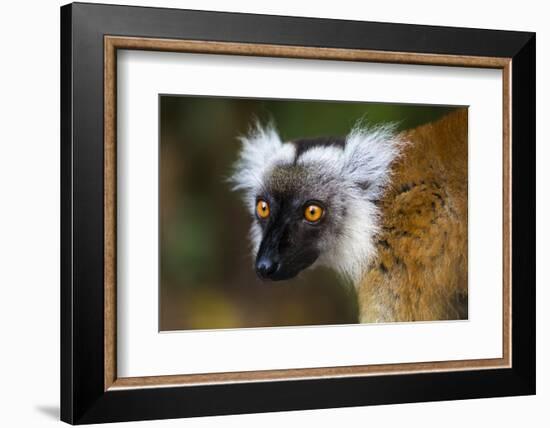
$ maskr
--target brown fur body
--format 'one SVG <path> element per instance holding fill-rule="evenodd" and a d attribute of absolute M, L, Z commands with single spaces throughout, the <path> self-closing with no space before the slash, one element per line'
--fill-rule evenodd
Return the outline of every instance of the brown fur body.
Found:
<path fill-rule="evenodd" d="M 381 215 L 381 231 L 377 238 L 377 255 L 358 287 L 360 322 L 376 322 L 463 319 L 467 318 L 468 296 L 467 253 L 468 184 L 467 109 L 460 109 L 435 122 L 404 132 L 403 136 L 408 142 L 392 169 L 391 185 L 380 202 Z"/>

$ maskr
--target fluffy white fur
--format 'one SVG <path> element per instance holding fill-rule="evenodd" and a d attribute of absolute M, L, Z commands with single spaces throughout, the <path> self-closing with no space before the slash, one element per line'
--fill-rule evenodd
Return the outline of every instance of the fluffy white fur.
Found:
<path fill-rule="evenodd" d="M 346 215 L 342 222 L 343 227 L 337 239 L 331 241 L 319 259 L 319 263 L 337 270 L 340 274 L 355 284 L 359 283 L 375 253 L 374 239 L 379 229 L 379 211 L 373 201 L 381 197 L 385 188 L 390 182 L 392 162 L 398 157 L 403 142 L 396 137 L 394 125 L 387 125 L 370 128 L 359 122 L 347 136 L 344 150 L 331 146 L 314 148 L 304 153 L 298 162 L 311 166 L 316 165 L 323 170 L 325 174 L 339 179 L 338 191 L 341 196 L 341 201 L 346 207 Z"/>
<path fill-rule="evenodd" d="M 378 212 L 376 208 L 372 203 L 360 200 L 353 197 L 348 200 L 348 213 L 345 220 L 343 229 L 337 240 L 333 240 L 332 245 L 328 246 L 326 251 L 319 258 L 318 263 L 336 270 L 342 276 L 354 284 L 358 285 L 375 252 L 374 238 L 378 231 Z"/>
<path fill-rule="evenodd" d="M 380 197 L 389 181 L 391 174 L 391 164 L 398 156 L 404 143 L 396 134 L 394 124 L 382 125 L 370 128 L 360 121 L 352 130 L 346 139 L 346 146 L 344 151 L 342 173 L 347 179 L 357 183 L 368 183 L 367 194 L 368 199 L 376 199 Z"/>
<path fill-rule="evenodd" d="M 392 162 L 398 157 L 403 143 L 396 135 L 394 126 L 390 125 L 369 128 L 360 122 L 352 130 L 346 138 L 345 149 L 334 146 L 318 146 L 310 149 L 303 153 L 298 160 L 298 164 L 305 166 L 315 177 L 321 177 L 316 183 L 320 191 L 331 194 L 332 211 L 327 214 L 336 216 L 345 209 L 345 215 L 333 219 L 342 223 L 338 234 L 328 236 L 322 243 L 322 251 L 317 263 L 325 265 L 336 270 L 355 284 L 359 283 L 375 252 L 374 240 L 379 228 L 379 211 L 373 201 L 381 197 L 390 180 Z M 241 138 L 243 146 L 232 180 L 235 190 L 244 190 L 246 204 L 254 214 L 256 196 L 273 166 L 294 162 L 296 152 L 293 143 L 283 143 L 272 124 L 264 128 L 256 124 L 249 135 Z M 262 231 L 254 220 L 251 230 L 251 239 L 254 252 L 258 250 L 262 237 Z"/>
<path fill-rule="evenodd" d="M 248 135 L 239 137 L 242 147 L 239 158 L 235 166 L 235 170 L 230 180 L 233 185 L 233 190 L 239 190 L 244 192 L 246 205 L 253 213 L 255 208 L 256 195 L 262 187 L 267 173 L 277 164 L 291 163 L 295 156 L 295 147 L 291 144 L 282 142 L 272 122 L 264 127 L 257 121 L 252 127 Z"/>

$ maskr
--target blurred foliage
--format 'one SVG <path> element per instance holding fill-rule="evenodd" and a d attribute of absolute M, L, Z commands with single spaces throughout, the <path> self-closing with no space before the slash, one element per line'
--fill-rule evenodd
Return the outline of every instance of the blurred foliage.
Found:
<path fill-rule="evenodd" d="M 400 131 L 434 120 L 449 112 L 452 107 L 343 102 L 267 100 L 162 95 L 160 102 L 160 330 L 171 330 L 284 326 L 357 323 L 357 303 L 353 289 L 344 286 L 333 272 L 322 268 L 304 272 L 293 280 L 277 283 L 264 283 L 257 279 L 253 267 L 248 238 L 250 218 L 237 194 L 232 192 L 226 180 L 238 155 L 240 144 L 236 137 L 245 134 L 254 118 L 266 122 L 272 118 L 284 140 L 317 136 L 337 136 L 347 134 L 357 120 L 366 119 L 368 123 L 396 122 Z"/>

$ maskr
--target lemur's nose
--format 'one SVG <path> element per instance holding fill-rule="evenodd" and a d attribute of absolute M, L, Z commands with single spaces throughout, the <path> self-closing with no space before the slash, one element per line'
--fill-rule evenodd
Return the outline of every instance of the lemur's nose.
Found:
<path fill-rule="evenodd" d="M 256 265 L 256 271 L 259 277 L 263 279 L 269 279 L 270 276 L 278 270 L 279 264 L 268 257 L 262 256 L 257 260 Z"/>

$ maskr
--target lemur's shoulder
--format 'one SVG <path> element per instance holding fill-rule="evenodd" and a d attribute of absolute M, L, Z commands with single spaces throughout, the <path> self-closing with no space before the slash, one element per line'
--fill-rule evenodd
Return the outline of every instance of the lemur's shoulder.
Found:
<path fill-rule="evenodd" d="M 467 288 L 467 113 L 465 108 L 452 113 L 437 121 L 403 133 L 401 137 L 408 142 L 393 167 L 391 183 L 379 203 L 381 211 L 381 231 L 377 239 L 377 254 L 359 289 L 360 306 L 364 308 L 362 321 L 456 319 L 465 317 Z"/>

